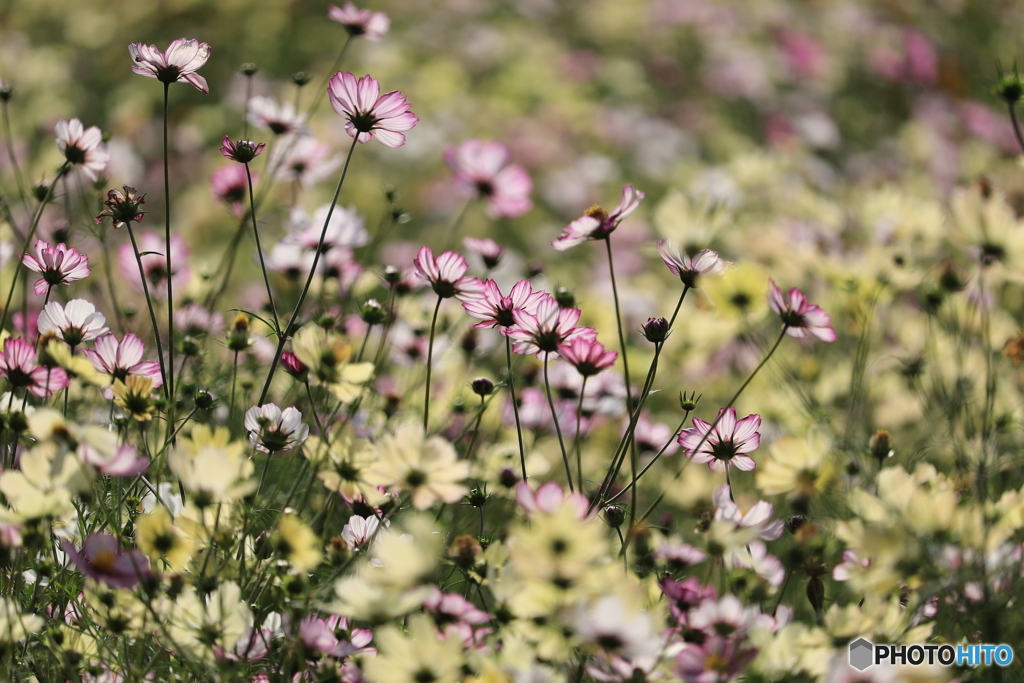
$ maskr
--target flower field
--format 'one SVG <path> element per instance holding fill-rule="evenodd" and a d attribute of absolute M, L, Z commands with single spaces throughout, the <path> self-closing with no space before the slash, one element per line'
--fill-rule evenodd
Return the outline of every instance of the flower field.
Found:
<path fill-rule="evenodd" d="M 8 0 L 0 15 L 0 680 L 89 683 L 192 681 L 395 683 L 772 682 L 1021 681 L 1024 625 L 1018 602 L 1024 585 L 1024 138 L 1018 122 L 1024 5 L 949 0 L 523 0 L 331 3 Z"/>

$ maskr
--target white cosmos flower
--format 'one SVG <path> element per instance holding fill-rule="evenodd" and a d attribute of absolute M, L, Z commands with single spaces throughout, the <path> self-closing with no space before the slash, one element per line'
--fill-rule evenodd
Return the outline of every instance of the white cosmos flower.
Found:
<path fill-rule="evenodd" d="M 105 316 L 97 311 L 92 303 L 83 299 L 74 299 L 63 306 L 57 302 L 49 302 L 40 314 L 38 320 L 38 328 L 40 336 L 51 334 L 58 336 L 71 347 L 76 347 L 84 342 L 94 340 L 108 332 Z"/>

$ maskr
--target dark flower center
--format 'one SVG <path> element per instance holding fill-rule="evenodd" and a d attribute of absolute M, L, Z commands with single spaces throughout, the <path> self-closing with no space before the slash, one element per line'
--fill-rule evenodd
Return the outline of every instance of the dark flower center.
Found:
<path fill-rule="evenodd" d="M 728 461 L 735 457 L 737 448 L 732 440 L 718 442 L 712 445 L 712 454 L 717 460 Z"/>
<path fill-rule="evenodd" d="M 784 325 L 788 327 L 794 327 L 796 328 L 805 326 L 805 322 L 804 317 L 795 311 L 787 310 L 781 314 L 781 318 Z"/>
<path fill-rule="evenodd" d="M 360 112 L 353 115 L 350 119 L 356 129 L 361 133 L 367 133 L 373 130 L 375 125 L 380 120 L 370 112 Z"/>
<path fill-rule="evenodd" d="M 289 132 L 292 127 L 281 121 L 269 121 L 268 124 L 269 129 L 276 135 L 280 135 Z"/>
<path fill-rule="evenodd" d="M 178 81 L 181 74 L 181 70 L 179 66 L 175 65 L 168 65 L 168 66 L 155 69 L 158 81 L 165 83 L 173 83 Z"/>
<path fill-rule="evenodd" d="M 75 165 L 81 165 L 85 163 L 86 159 L 86 152 L 77 146 L 70 145 L 65 148 L 65 157 L 70 164 Z"/>
<path fill-rule="evenodd" d="M 476 184 L 477 191 L 481 197 L 489 197 L 495 192 L 493 184 L 489 181 L 478 181 Z"/>

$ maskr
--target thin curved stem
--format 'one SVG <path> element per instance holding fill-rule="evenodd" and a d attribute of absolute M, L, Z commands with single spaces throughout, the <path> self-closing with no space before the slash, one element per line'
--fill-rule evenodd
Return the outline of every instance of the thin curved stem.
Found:
<path fill-rule="evenodd" d="M 21 249 L 20 253 L 24 254 L 29 249 L 29 244 L 34 236 L 44 209 L 52 194 L 57 183 L 67 169 L 69 162 L 65 161 L 58 170 L 53 180 L 47 188 L 47 192 L 37 208 Z M 4 309 L 0 319 L 0 331 L 4 328 L 11 308 L 10 304 L 16 286 L 22 271 L 23 260 L 20 256 L 16 261 L 15 271 L 10 288 L 4 302 Z"/>
<path fill-rule="evenodd" d="M 168 359 L 166 380 L 168 387 L 167 393 L 170 400 L 169 409 L 170 416 L 169 423 L 173 425 L 174 383 L 174 316 L 173 293 L 173 270 L 171 257 L 170 206 L 168 145 L 168 106 L 169 82 L 164 82 L 163 122 L 163 161 L 165 204 L 165 257 L 167 277 L 167 300 L 169 332 L 168 337 Z"/>
<path fill-rule="evenodd" d="M 1012 123 L 1012 125 L 1018 144 L 1021 148 L 1022 152 L 1024 152 L 1024 138 L 1022 135 L 1017 117 L 1015 113 L 1015 108 L 1013 104 L 1008 104 L 1010 118 Z"/>
<path fill-rule="evenodd" d="M 20 199 L 27 214 L 29 209 L 23 178 L 17 158 L 14 149 L 10 123 L 9 108 L 8 102 L 4 100 L 2 106 L 4 133 L 8 157 L 14 173 Z"/>
<path fill-rule="evenodd" d="M 582 466 L 581 445 L 581 428 L 582 408 L 588 376 L 583 376 L 583 380 L 577 407 L 575 441 L 574 446 L 577 469 L 578 485 L 580 492 L 584 490 Z"/>
<path fill-rule="evenodd" d="M 517 398 L 516 396 L 511 356 L 511 343 L 510 338 L 506 336 L 506 354 L 507 362 L 508 382 L 516 425 L 523 480 L 527 481 L 527 474 L 525 460 L 525 452 Z"/>
<path fill-rule="evenodd" d="M 682 304 L 687 294 L 690 289 L 690 285 L 684 285 L 684 288 L 675 308 L 671 318 L 668 327 L 670 331 L 673 327 L 676 319 L 680 310 Z"/>
<path fill-rule="evenodd" d="M 427 430 L 429 419 L 430 397 L 432 362 L 432 357 L 436 325 L 439 309 L 444 297 L 438 296 L 437 302 L 434 308 L 429 335 L 426 374 L 424 407 L 423 422 L 423 427 L 425 434 Z"/>
<path fill-rule="evenodd" d="M 604 505 L 610 505 L 616 500 L 628 491 L 635 487 L 636 482 L 654 465 L 676 438 L 683 427 L 689 415 L 690 411 L 687 410 L 679 424 L 668 440 L 647 465 L 640 471 L 635 480 L 631 482 L 621 491 L 606 501 Z"/>
<path fill-rule="evenodd" d="M 317 92 L 322 94 L 326 92 L 331 78 L 338 70 L 342 62 L 344 56 L 352 40 L 351 34 L 349 34 L 333 64 Z M 324 98 L 318 96 L 313 98 L 310 108 L 307 112 L 307 120 L 312 118 L 313 115 L 319 107 Z"/>
<path fill-rule="evenodd" d="M 157 319 L 151 296 L 149 291 L 147 279 L 141 259 L 141 255 L 138 246 L 130 221 L 126 223 L 130 237 L 139 272 L 150 317 L 157 348 L 157 352 L 165 397 L 170 398 L 169 388 L 165 366 L 162 344 L 159 332 Z"/>
<path fill-rule="evenodd" d="M 302 291 L 286 326 L 279 338 L 278 346 L 258 402 L 258 406 L 262 406 L 266 399 L 272 381 L 288 338 L 299 315 L 315 274 L 320 258 L 322 254 L 328 228 L 350 165 L 354 150 L 358 140 L 358 136 L 353 138 L 352 143 L 349 149 L 335 193 L 326 216 L 311 268 Z"/>
<path fill-rule="evenodd" d="M 554 424 L 566 472 L 570 493 L 575 491 L 572 479 L 572 473 L 557 414 L 552 397 L 550 386 L 548 369 L 550 352 L 545 351 L 544 364 L 544 376 L 546 395 Z"/>
<path fill-rule="evenodd" d="M 254 199 L 252 179 L 249 164 L 244 163 L 247 177 L 248 191 L 250 202 L 250 213 L 252 224 L 259 260 L 271 310 L 276 332 L 281 335 L 280 323 L 274 302 L 271 288 L 262 250 L 257 224 L 256 215 L 256 208 Z"/>

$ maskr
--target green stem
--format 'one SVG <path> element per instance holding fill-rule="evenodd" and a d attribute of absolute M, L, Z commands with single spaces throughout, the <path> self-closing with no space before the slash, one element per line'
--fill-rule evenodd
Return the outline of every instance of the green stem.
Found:
<path fill-rule="evenodd" d="M 428 345 L 428 353 L 426 371 L 425 394 L 424 405 L 423 428 L 425 434 L 427 431 L 429 418 L 430 398 L 431 373 L 432 369 L 432 355 L 434 342 L 436 323 L 439 310 L 443 297 L 438 296 L 437 302 L 434 309 L 430 329 Z"/>
<path fill-rule="evenodd" d="M 164 82 L 163 122 L 163 161 L 165 204 L 165 253 L 167 285 L 167 300 L 169 332 L 168 337 L 168 359 L 166 380 L 168 388 L 169 403 L 168 407 L 170 418 L 168 423 L 173 425 L 174 405 L 174 331 L 173 278 L 173 271 L 171 255 L 170 204 L 169 176 L 168 139 L 168 104 L 169 82 Z"/>
<path fill-rule="evenodd" d="M 288 338 L 299 315 L 315 274 L 324 245 L 328 228 L 342 188 L 358 138 L 356 135 L 352 140 L 334 196 L 326 217 L 310 271 L 302 291 L 287 325 L 280 336 L 278 346 L 258 402 L 259 407 L 264 404 L 272 381 Z"/>
<path fill-rule="evenodd" d="M 256 215 L 256 209 L 253 191 L 253 186 L 249 163 L 244 163 L 247 177 L 248 191 L 250 202 L 250 213 L 255 240 L 261 269 L 275 326 L 275 330 L 279 335 L 281 334 L 280 323 L 274 302 L 271 288 L 262 250 L 257 224 Z"/>
<path fill-rule="evenodd" d="M 35 234 L 40 218 L 47 203 L 50 199 L 57 183 L 67 169 L 69 162 L 65 161 L 61 166 L 50 184 L 44 197 L 37 208 L 19 254 L 26 253 Z M 13 297 L 14 291 L 22 271 L 23 261 L 20 257 L 16 259 L 15 272 L 7 296 L 4 301 L 4 309 L 0 319 L 0 331 L 4 328 L 11 308 L 10 304 Z"/>
<path fill-rule="evenodd" d="M 551 394 L 548 369 L 550 352 L 545 351 L 544 368 L 544 376 L 546 395 L 554 424 L 566 472 L 570 493 L 575 491 L 572 479 L 572 475 L 571 468 L 566 449 L 565 448 L 557 414 Z"/>
<path fill-rule="evenodd" d="M 574 446 L 577 469 L 578 487 L 581 492 L 584 490 L 581 449 L 581 428 L 582 408 L 588 376 L 583 376 L 583 380 L 577 407 L 575 441 Z"/>
<path fill-rule="evenodd" d="M 163 391 L 166 398 L 170 399 L 169 388 L 165 366 L 161 339 L 158 328 L 158 323 L 151 296 L 149 291 L 146 274 L 141 260 L 141 256 L 130 220 L 126 224 L 130 237 L 134 253 L 139 270 L 141 280 L 150 317 L 157 348 L 157 352 L 163 384 Z"/>
<path fill-rule="evenodd" d="M 690 411 L 685 411 L 684 416 L 677 427 L 673 432 L 669 439 L 646 466 L 640 472 L 637 476 L 635 481 L 631 482 L 621 491 L 606 501 L 605 504 L 610 505 L 622 495 L 634 487 L 636 482 L 654 465 L 676 438 L 683 427 Z"/>
<path fill-rule="evenodd" d="M 511 356 L 511 343 L 510 338 L 505 336 L 508 379 L 508 383 L 515 419 L 519 450 L 520 455 L 523 481 L 527 481 L 527 474 L 525 460 L 525 451 L 517 399 L 515 389 Z"/>

